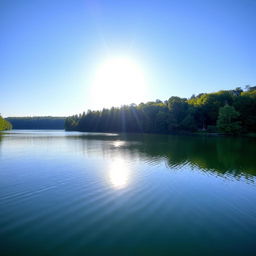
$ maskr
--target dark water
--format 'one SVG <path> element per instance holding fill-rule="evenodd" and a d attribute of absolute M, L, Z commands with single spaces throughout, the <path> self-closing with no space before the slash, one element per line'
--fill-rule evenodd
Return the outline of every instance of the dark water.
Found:
<path fill-rule="evenodd" d="M 5 133 L 0 136 L 0 255 L 7 255 L 138 255 L 256 255 L 256 139 L 152 135 L 131 135 L 68 133 L 60 131 L 17 131 L 10 133 Z"/>

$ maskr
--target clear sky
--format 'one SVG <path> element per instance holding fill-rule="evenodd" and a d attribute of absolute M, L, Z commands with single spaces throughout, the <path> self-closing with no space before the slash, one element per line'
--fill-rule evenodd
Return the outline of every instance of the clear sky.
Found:
<path fill-rule="evenodd" d="M 0 0 L 0 113 L 4 116 L 18 116 L 49 115 L 64 116 L 118 103 L 117 97 L 124 99 L 126 94 L 134 97 L 135 102 L 159 99 L 164 100 L 172 96 L 189 97 L 193 94 L 256 84 L 256 0 L 190 0 L 186 1 L 136 0 L 80 0 L 41 0 Z M 112 86 L 113 74 L 108 77 L 109 69 L 119 67 L 120 78 L 119 83 L 127 84 L 135 79 L 134 70 L 141 70 L 145 84 L 143 88 L 136 84 L 118 90 Z M 108 68 L 108 62 L 119 57 L 132 60 L 127 69 L 131 71 L 126 74 L 120 61 Z M 106 81 L 105 88 L 94 85 Z"/>

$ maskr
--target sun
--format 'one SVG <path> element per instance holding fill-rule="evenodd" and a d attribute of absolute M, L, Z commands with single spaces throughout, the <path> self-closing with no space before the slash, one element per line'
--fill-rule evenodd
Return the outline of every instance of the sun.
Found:
<path fill-rule="evenodd" d="M 109 108 L 113 106 L 119 106 L 127 104 L 136 103 L 140 103 L 145 97 L 147 91 L 144 72 L 138 63 L 132 59 L 127 57 L 116 57 L 105 60 L 98 68 L 95 73 L 92 84 L 91 91 L 91 97 L 92 105 L 96 108 Z"/>

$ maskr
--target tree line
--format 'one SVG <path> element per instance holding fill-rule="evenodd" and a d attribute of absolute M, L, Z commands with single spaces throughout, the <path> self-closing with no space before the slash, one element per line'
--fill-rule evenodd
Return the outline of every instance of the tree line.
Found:
<path fill-rule="evenodd" d="M 58 117 L 46 116 L 44 117 L 10 117 L 6 118 L 12 125 L 13 129 L 64 129 L 65 119 L 65 117 Z"/>
<path fill-rule="evenodd" d="M 0 131 L 4 130 L 8 130 L 12 129 L 12 127 L 11 123 L 6 120 L 0 116 Z"/>
<path fill-rule="evenodd" d="M 119 107 L 113 107 L 109 109 L 104 109 L 100 111 L 93 111 L 89 110 L 81 114 L 68 117 L 65 122 L 65 129 L 69 131 L 73 130 L 77 131 L 96 132 L 133 132 L 156 133 L 194 132 L 198 131 L 217 132 L 229 134 L 256 132 L 256 86 L 246 86 L 245 91 L 239 87 L 233 90 L 224 90 L 212 93 L 201 93 L 197 96 L 193 95 L 189 98 L 181 98 L 174 95 L 165 101 L 158 100 L 145 103 L 126 105 Z"/>

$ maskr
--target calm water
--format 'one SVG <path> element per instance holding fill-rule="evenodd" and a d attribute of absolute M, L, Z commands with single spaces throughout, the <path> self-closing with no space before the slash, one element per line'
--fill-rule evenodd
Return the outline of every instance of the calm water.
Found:
<path fill-rule="evenodd" d="M 256 255 L 256 139 L 152 135 L 130 135 L 100 134 L 53 131 L 13 131 L 0 135 L 0 254 L 5 255 L 135 255 Z"/>

